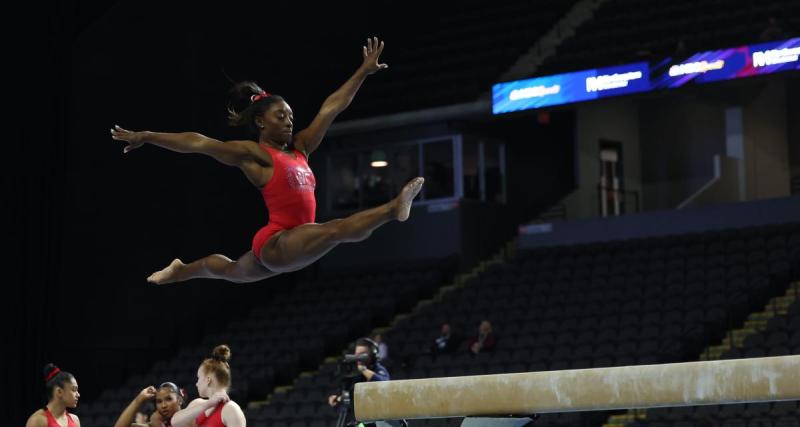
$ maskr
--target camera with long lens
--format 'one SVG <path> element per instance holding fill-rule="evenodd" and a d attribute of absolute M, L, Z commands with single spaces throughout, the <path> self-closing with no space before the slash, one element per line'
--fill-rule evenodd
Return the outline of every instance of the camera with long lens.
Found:
<path fill-rule="evenodd" d="M 371 356 L 367 353 L 360 354 L 347 354 L 342 357 L 336 371 L 336 376 L 341 380 L 349 380 L 357 377 L 361 375 L 360 371 L 357 368 L 358 363 L 369 364 L 371 361 Z"/>

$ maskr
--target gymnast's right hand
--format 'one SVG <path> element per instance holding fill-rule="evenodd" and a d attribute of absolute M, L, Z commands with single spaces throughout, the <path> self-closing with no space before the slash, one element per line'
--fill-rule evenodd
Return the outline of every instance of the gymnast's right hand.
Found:
<path fill-rule="evenodd" d="M 151 386 L 149 386 L 141 391 L 137 396 L 137 399 L 142 402 L 152 398 L 156 396 L 156 391 L 155 387 Z"/>
<path fill-rule="evenodd" d="M 215 407 L 219 404 L 224 402 L 228 402 L 230 399 L 225 391 L 218 391 L 211 396 L 208 400 L 208 407 Z"/>
<path fill-rule="evenodd" d="M 123 148 L 123 153 L 127 153 L 137 148 L 141 147 L 144 143 L 143 132 L 137 132 L 126 130 L 116 125 L 110 131 L 113 139 L 127 142 L 129 144 Z"/>

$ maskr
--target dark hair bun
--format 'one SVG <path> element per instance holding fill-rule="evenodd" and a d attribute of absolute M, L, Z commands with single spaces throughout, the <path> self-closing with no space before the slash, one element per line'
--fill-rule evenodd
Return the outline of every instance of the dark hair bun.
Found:
<path fill-rule="evenodd" d="M 215 347 L 212 353 L 212 358 L 226 363 L 230 360 L 231 352 L 230 348 L 225 344 Z"/>

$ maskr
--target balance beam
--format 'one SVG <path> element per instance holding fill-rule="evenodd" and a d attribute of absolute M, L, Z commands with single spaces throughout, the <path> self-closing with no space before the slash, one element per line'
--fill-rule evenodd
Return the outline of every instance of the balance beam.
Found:
<path fill-rule="evenodd" d="M 489 375 L 358 383 L 355 387 L 354 398 L 355 417 L 360 421 L 468 416 L 492 416 L 525 415 L 539 413 L 605 410 L 789 400 L 800 400 L 800 355 L 789 356 L 649 365 Z"/>

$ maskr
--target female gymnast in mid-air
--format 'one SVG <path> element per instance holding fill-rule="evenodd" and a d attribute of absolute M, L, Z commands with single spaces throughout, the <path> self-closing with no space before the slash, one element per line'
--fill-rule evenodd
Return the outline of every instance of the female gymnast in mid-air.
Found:
<path fill-rule="evenodd" d="M 363 62 L 351 78 L 325 100 L 319 112 L 307 128 L 293 135 L 293 111 L 282 97 L 265 92 L 254 82 L 241 82 L 232 89 L 233 99 L 228 107 L 229 123 L 234 126 L 248 126 L 256 140 L 235 140 L 224 142 L 193 132 L 180 133 L 134 132 L 115 126 L 111 131 L 112 139 L 127 142 L 123 152 L 127 153 L 147 143 L 181 153 L 201 153 L 212 157 L 226 165 L 238 167 L 250 182 L 260 190 L 269 212 L 269 223 L 255 234 L 251 249 L 235 261 L 219 254 L 214 254 L 187 264 L 176 258 L 165 268 L 150 275 L 147 280 L 158 285 L 198 278 L 217 278 L 239 283 L 258 281 L 283 273 L 299 270 L 315 262 L 340 243 L 363 241 L 376 229 L 391 220 L 405 221 L 409 216 L 412 202 L 421 189 L 425 179 L 418 177 L 407 183 L 396 198 L 383 205 L 357 213 L 345 218 L 315 224 L 316 200 L 314 194 L 316 181 L 307 161 L 308 157 L 320 144 L 332 122 L 350 103 L 367 76 L 389 67 L 378 61 L 385 43 L 372 37 L 363 48 Z"/>

